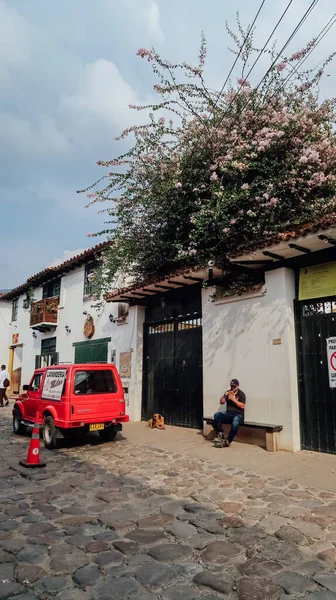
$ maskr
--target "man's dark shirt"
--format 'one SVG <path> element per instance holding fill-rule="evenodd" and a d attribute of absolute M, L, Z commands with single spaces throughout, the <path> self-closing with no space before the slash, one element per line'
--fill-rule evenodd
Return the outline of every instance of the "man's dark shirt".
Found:
<path fill-rule="evenodd" d="M 227 399 L 227 412 L 232 414 L 243 415 L 244 415 L 244 409 L 239 408 L 236 404 L 229 399 Z M 236 394 L 236 397 L 238 401 L 244 404 L 246 403 L 246 396 L 245 394 L 240 388 Z"/>

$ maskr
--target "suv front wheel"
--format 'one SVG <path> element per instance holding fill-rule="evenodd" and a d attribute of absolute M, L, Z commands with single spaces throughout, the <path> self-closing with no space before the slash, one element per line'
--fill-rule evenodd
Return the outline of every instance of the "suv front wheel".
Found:
<path fill-rule="evenodd" d="M 26 429 L 26 426 L 22 424 L 22 417 L 19 408 L 14 408 L 13 415 L 13 431 L 16 435 L 20 435 L 25 433 Z"/>
<path fill-rule="evenodd" d="M 44 421 L 43 432 L 43 434 L 44 444 L 46 448 L 51 450 L 56 448 L 57 444 L 56 428 L 54 422 L 54 420 L 52 416 L 47 416 Z"/>

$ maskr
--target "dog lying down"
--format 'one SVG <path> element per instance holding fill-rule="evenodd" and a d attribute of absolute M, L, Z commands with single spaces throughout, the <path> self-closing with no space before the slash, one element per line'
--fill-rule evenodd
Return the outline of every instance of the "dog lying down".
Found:
<path fill-rule="evenodd" d="M 165 428 L 164 422 L 164 418 L 162 415 L 155 413 L 157 414 L 154 414 L 153 418 L 148 421 L 147 426 L 151 428 L 156 428 L 164 430 Z"/>

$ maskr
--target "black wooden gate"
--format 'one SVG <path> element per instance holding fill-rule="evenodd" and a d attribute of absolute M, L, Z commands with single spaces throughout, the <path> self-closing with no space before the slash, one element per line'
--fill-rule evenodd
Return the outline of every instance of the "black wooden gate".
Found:
<path fill-rule="evenodd" d="M 144 326 L 144 366 L 143 389 L 142 418 L 147 420 L 157 413 L 163 415 L 167 424 L 200 429 L 202 425 L 203 407 L 202 347 L 202 325 L 201 310 L 188 312 L 187 308 L 184 315 L 178 314 L 165 319 L 147 322 Z M 158 311 L 154 309 L 148 317 L 158 316 Z"/>
<path fill-rule="evenodd" d="M 321 452 L 336 453 L 336 388 L 331 388 L 329 382 L 329 375 L 327 349 L 327 339 L 336 336 L 336 298 L 321 300 L 312 300 L 296 303 L 296 310 L 299 392 L 301 437 L 302 448 Z"/>

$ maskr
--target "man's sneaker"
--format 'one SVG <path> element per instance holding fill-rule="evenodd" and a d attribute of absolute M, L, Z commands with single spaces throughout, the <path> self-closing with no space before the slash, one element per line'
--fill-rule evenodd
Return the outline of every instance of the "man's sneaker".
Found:
<path fill-rule="evenodd" d="M 224 434 L 223 432 L 219 432 L 217 436 L 214 440 L 214 442 L 222 442 L 225 438 L 224 439 Z"/>
<path fill-rule="evenodd" d="M 227 439 L 225 439 L 224 442 L 224 447 L 229 447 L 231 446 L 231 442 Z"/>

